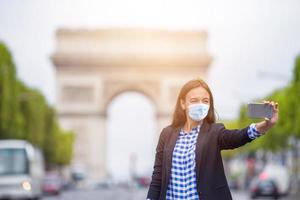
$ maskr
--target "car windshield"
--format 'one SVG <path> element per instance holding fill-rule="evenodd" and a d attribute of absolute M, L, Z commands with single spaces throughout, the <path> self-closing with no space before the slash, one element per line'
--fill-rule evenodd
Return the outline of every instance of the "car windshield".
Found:
<path fill-rule="evenodd" d="M 60 182 L 59 178 L 53 177 L 48 177 L 44 179 L 44 182 L 47 183 L 60 183 Z"/>
<path fill-rule="evenodd" d="M 0 149 L 0 175 L 10 175 L 27 174 L 28 172 L 28 162 L 27 155 L 25 149 L 10 148 L 8 149 Z"/>
<path fill-rule="evenodd" d="M 268 180 L 260 182 L 260 186 L 263 187 L 270 187 L 274 186 L 272 181 L 271 180 Z"/>

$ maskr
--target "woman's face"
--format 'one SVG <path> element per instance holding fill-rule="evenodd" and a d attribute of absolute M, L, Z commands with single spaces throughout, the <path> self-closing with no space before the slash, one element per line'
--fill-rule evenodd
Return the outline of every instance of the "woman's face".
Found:
<path fill-rule="evenodd" d="M 184 102 L 181 98 L 181 105 L 182 109 L 186 111 L 186 114 L 188 110 L 188 106 L 192 104 L 197 104 L 201 103 L 205 104 L 210 105 L 210 97 L 208 92 L 202 87 L 196 87 L 198 88 L 194 88 L 188 92 L 186 96 Z"/>

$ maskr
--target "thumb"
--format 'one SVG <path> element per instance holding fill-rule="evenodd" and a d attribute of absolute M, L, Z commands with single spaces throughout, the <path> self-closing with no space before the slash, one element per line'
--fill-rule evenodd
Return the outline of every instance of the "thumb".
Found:
<path fill-rule="evenodd" d="M 270 121 L 270 119 L 268 118 L 264 118 L 264 119 L 268 124 Z"/>

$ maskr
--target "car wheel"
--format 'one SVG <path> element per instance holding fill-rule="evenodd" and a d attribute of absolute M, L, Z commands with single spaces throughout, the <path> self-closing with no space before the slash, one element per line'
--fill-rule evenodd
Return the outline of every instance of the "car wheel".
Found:
<path fill-rule="evenodd" d="M 30 198 L 29 200 L 41 200 L 41 197 L 32 197 L 34 198 Z"/>
<path fill-rule="evenodd" d="M 276 200 L 280 199 L 279 198 L 278 194 L 277 196 L 276 194 L 273 198 Z"/>

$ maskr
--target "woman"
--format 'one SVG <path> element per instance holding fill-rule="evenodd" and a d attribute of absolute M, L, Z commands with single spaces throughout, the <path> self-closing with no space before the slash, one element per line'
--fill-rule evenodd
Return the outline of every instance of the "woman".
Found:
<path fill-rule="evenodd" d="M 268 130 L 278 121 L 278 104 L 273 102 L 265 101 L 266 104 L 272 105 L 273 111 L 273 117 L 257 123 L 254 123 L 245 128 L 238 130 L 227 130 L 222 123 L 216 123 L 213 99 L 212 94 L 207 84 L 202 80 L 193 80 L 186 83 L 182 88 L 178 97 L 174 114 L 172 124 L 162 130 L 156 150 L 154 167 L 151 184 L 148 192 L 147 199 L 154 200 L 192 200 L 196 199 L 205 200 L 228 200 L 232 199 L 225 175 L 220 150 L 227 149 L 233 149 L 241 146 L 264 134 Z"/>

